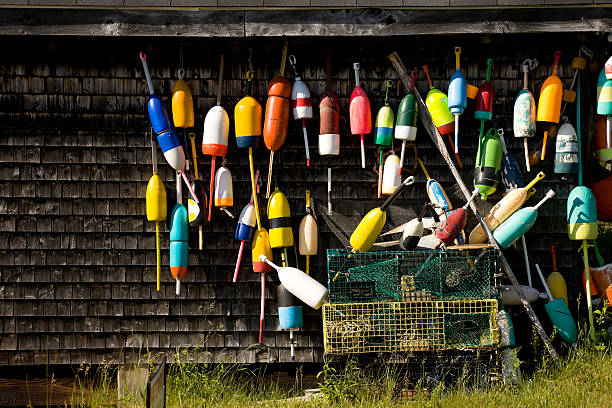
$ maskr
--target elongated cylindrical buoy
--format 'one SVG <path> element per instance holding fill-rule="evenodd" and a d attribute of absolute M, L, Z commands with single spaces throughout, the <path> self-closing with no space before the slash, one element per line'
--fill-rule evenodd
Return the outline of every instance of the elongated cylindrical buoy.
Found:
<path fill-rule="evenodd" d="M 328 289 L 316 280 L 297 268 L 289 267 L 280 267 L 272 263 L 265 255 L 261 255 L 260 260 L 266 263 L 275 269 L 278 273 L 279 279 L 285 288 L 296 297 L 309 306 L 315 309 L 319 309 L 327 298 L 328 294 Z"/>
<path fill-rule="evenodd" d="M 189 251 L 188 244 L 189 233 L 188 228 L 188 215 L 187 210 L 183 204 L 176 204 L 172 211 L 171 217 L 170 240 L 170 267 L 172 276 L 176 279 L 176 293 L 180 295 L 180 282 L 185 276 L 187 272 Z"/>
<path fill-rule="evenodd" d="M 226 213 L 232 218 L 234 217 L 227 208 L 233 206 L 233 186 L 231 173 L 229 169 L 223 166 L 217 170 L 215 177 L 214 200 L 214 205 Z"/>
<path fill-rule="evenodd" d="M 476 164 L 474 176 L 474 186 L 480 190 L 482 199 L 486 200 L 487 196 L 493 194 L 496 190 L 499 182 L 503 150 L 500 139 L 492 128 L 481 138 L 476 158 Z"/>
<path fill-rule="evenodd" d="M 528 88 L 528 72 L 538 66 L 538 59 L 526 59 L 522 64 L 522 71 L 524 75 L 523 89 L 518 94 L 515 101 L 513 113 L 513 131 L 515 137 L 523 138 L 525 161 L 527 172 L 530 172 L 530 166 L 528 146 L 528 139 L 534 137 L 536 133 L 536 113 L 537 107 L 533 95 Z"/>
<path fill-rule="evenodd" d="M 277 187 L 269 198 L 268 205 L 268 212 L 270 244 L 272 248 L 283 248 L 293 246 L 294 240 L 291 224 L 291 218 L 289 202 L 284 194 Z"/>
<path fill-rule="evenodd" d="M 396 154 L 391 154 L 386 158 L 384 166 L 382 185 L 382 195 L 390 195 L 399 187 L 401 183 L 400 172 L 400 159 Z"/>
<path fill-rule="evenodd" d="M 402 148 L 400 158 L 400 169 L 403 168 L 406 144 L 408 142 L 414 142 L 416 139 L 418 115 L 418 106 L 414 92 L 414 84 L 416 77 L 416 72 L 414 69 L 411 73 L 411 84 L 410 91 L 402 100 L 399 105 L 395 127 L 394 138 L 402 141 Z"/>
<path fill-rule="evenodd" d="M 563 86 L 561 81 L 557 75 L 557 69 L 561 53 L 559 50 L 554 53 L 554 57 L 555 57 L 552 75 L 547 78 L 542 85 L 539 98 L 537 112 L 537 121 L 555 124 L 559 122 L 563 92 Z M 545 130 L 541 156 L 541 160 L 545 160 L 546 144 L 547 144 L 548 130 Z"/>
<path fill-rule="evenodd" d="M 459 116 L 464 113 L 467 106 L 467 84 L 465 78 L 461 72 L 460 65 L 460 59 L 461 47 L 455 47 L 454 51 L 456 56 L 456 70 L 450 80 L 448 91 L 448 104 L 451 112 L 455 118 L 455 153 L 458 153 L 459 140 Z"/>
<path fill-rule="evenodd" d="M 356 84 L 350 98 L 349 110 L 351 134 L 355 135 L 359 135 L 361 139 L 361 150 L 362 168 L 365 168 L 365 145 L 364 136 L 372 132 L 372 123 L 370 103 L 366 93 L 360 85 L 359 76 L 360 64 L 356 62 L 353 65 Z"/>

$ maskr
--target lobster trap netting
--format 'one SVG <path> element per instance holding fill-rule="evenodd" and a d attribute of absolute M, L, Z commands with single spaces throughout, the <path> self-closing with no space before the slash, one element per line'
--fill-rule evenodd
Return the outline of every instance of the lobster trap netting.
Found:
<path fill-rule="evenodd" d="M 323 312 L 324 349 L 327 354 L 350 354 L 380 352 L 429 351 L 467 347 L 476 348 L 494 348 L 499 342 L 499 337 L 496 320 L 497 308 L 497 299 L 484 300 L 420 301 L 334 304 L 324 304 Z M 464 336 L 461 332 L 467 328 L 468 335 Z"/>
<path fill-rule="evenodd" d="M 481 299 L 499 298 L 499 284 L 496 278 L 501 270 L 500 253 L 491 249 L 463 251 L 450 250 L 398 251 L 389 251 L 354 253 L 347 250 L 329 249 L 327 253 L 329 294 L 331 303 L 372 302 L 422 300 Z"/>

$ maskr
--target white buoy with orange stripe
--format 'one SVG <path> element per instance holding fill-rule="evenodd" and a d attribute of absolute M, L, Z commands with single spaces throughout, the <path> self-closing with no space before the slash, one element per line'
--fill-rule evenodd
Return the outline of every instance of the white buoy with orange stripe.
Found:
<path fill-rule="evenodd" d="M 233 206 L 233 186 L 231 173 L 229 169 L 223 166 L 217 170 L 215 177 L 214 205 L 234 219 L 233 215 L 227 208 Z"/>
<path fill-rule="evenodd" d="M 213 200 L 213 193 L 215 178 L 215 174 L 216 156 L 225 157 L 228 147 L 229 123 L 229 118 L 227 113 L 221 105 L 221 97 L 224 62 L 224 58 L 222 54 L 220 60 L 219 79 L 217 93 L 217 105 L 210 109 L 205 117 L 202 150 L 203 154 L 211 156 L 211 176 L 209 194 L 208 220 L 211 220 Z"/>

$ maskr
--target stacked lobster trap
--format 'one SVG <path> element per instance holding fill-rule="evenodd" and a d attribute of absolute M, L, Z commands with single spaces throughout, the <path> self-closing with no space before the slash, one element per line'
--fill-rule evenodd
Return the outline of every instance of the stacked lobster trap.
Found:
<path fill-rule="evenodd" d="M 324 347 L 327 355 L 392 352 L 432 351 L 464 349 L 493 349 L 499 344 L 499 338 L 496 317 L 498 310 L 500 261 L 498 252 L 490 249 L 463 251 L 456 250 L 377 252 L 353 253 L 347 250 L 334 250 L 327 251 L 329 301 L 323 308 Z"/>

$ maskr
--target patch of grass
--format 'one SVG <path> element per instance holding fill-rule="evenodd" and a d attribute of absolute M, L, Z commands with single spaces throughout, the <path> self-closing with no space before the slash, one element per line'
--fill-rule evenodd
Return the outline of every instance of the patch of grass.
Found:
<path fill-rule="evenodd" d="M 508 386 L 497 383 L 484 388 L 473 387 L 465 377 L 452 385 L 440 385 L 433 389 L 427 389 L 418 386 L 415 393 L 402 400 L 401 391 L 401 376 L 394 372 L 392 367 L 382 366 L 373 371 L 366 372 L 350 362 L 340 373 L 329 367 L 325 367 L 319 379 L 322 391 L 316 399 L 308 401 L 296 397 L 304 394 L 297 385 L 292 389 L 282 389 L 276 384 L 263 381 L 264 373 L 250 370 L 241 365 L 232 364 L 210 365 L 192 362 L 178 355 L 169 369 L 167 407 L 250 407 L 363 407 L 367 408 L 390 407 L 538 407 L 612 407 L 612 354 L 608 348 L 602 350 L 584 346 L 563 359 L 561 368 L 556 368 L 545 360 L 532 375 L 523 377 L 516 386 Z M 117 405 L 117 393 L 111 376 L 117 374 L 108 367 L 94 375 L 84 367 L 80 373 L 90 377 L 87 381 L 80 380 L 83 387 L 91 383 L 90 392 L 84 395 L 86 402 L 82 406 L 108 407 Z M 132 406 L 130 401 L 124 401 L 124 406 Z"/>

